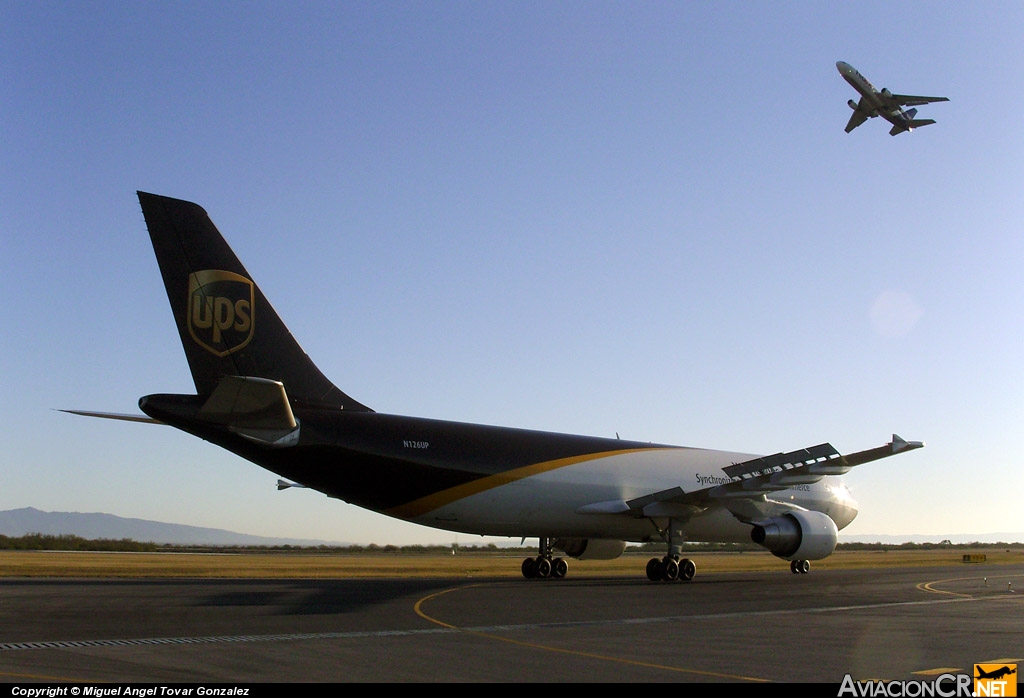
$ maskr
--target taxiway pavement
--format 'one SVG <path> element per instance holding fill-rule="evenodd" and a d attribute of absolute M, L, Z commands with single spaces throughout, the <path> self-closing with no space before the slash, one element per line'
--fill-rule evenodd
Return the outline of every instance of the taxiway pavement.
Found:
<path fill-rule="evenodd" d="M 892 569 L 814 571 L 804 576 L 787 571 L 705 574 L 688 583 L 650 583 L 639 568 L 636 578 L 493 579 L 212 580 L 0 580 L 0 682 L 170 682 L 525 681 L 841 682 L 846 673 L 857 679 L 926 679 L 938 672 L 971 672 L 975 663 L 1024 659 L 1024 563 Z"/>

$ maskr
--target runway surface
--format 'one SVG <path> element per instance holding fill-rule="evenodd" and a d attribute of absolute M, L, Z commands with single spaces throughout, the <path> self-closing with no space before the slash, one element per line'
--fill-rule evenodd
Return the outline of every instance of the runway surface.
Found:
<path fill-rule="evenodd" d="M 524 579 L 216 580 L 0 580 L 0 681 L 20 683 L 64 681 L 86 682 L 534 681 L 841 682 L 847 672 L 856 679 L 927 679 L 944 672 L 972 672 L 974 663 L 1024 660 L 1024 563 L 874 570 L 822 570 L 795 576 L 788 571 L 698 575 L 692 583 L 650 583 L 638 568 L 636 578 Z"/>

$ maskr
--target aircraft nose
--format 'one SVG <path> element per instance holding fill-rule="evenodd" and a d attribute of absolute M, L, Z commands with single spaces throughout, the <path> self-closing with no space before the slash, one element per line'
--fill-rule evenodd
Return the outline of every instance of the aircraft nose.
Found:
<path fill-rule="evenodd" d="M 828 510 L 828 514 L 836 524 L 837 528 L 841 530 L 850 524 L 857 517 L 858 511 L 858 503 L 853 498 L 848 488 L 843 484 L 829 487 L 831 495 L 831 501 Z"/>
<path fill-rule="evenodd" d="M 841 504 L 836 508 L 835 515 L 832 517 L 836 524 L 838 529 L 841 530 L 847 526 L 857 517 L 858 509 L 855 502 L 850 502 Z"/>
<path fill-rule="evenodd" d="M 837 69 L 842 75 L 849 71 L 850 65 L 843 61 L 837 61 L 836 64 Z"/>
<path fill-rule="evenodd" d="M 841 530 L 850 524 L 857 517 L 859 510 L 857 502 L 847 492 L 847 496 L 843 501 L 839 502 L 835 510 L 835 515 L 832 517 L 837 524 L 837 528 Z"/>

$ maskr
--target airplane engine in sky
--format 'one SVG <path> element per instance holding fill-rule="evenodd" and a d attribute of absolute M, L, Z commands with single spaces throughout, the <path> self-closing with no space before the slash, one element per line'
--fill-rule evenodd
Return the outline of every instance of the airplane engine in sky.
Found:
<path fill-rule="evenodd" d="M 788 560 L 818 560 L 829 556 L 836 548 L 838 531 L 834 521 L 826 515 L 820 512 L 795 510 L 781 516 L 755 525 L 750 536 L 754 542 L 765 547 L 776 556 Z"/>
<path fill-rule="evenodd" d="M 556 539 L 552 546 L 563 551 L 568 555 L 576 559 L 610 560 L 618 558 L 623 553 L 626 543 L 620 540 L 602 539 Z"/>
<path fill-rule="evenodd" d="M 848 100 L 848 105 L 851 109 L 855 111 L 858 109 L 858 105 L 855 101 L 851 99 L 852 100 Z"/>

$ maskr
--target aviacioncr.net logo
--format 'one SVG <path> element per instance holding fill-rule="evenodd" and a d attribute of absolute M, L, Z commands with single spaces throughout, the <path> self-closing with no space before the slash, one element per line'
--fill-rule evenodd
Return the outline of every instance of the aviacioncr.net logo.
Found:
<path fill-rule="evenodd" d="M 1018 679 L 1017 674 L 1017 664 L 988 663 L 974 664 L 974 696 L 989 698 L 987 697 L 1012 698 L 1017 696 Z"/>
<path fill-rule="evenodd" d="M 205 270 L 189 274 L 187 321 L 190 336 L 201 346 L 220 358 L 244 348 L 252 339 L 255 325 L 254 288 L 252 281 L 243 276 L 223 270 Z"/>

